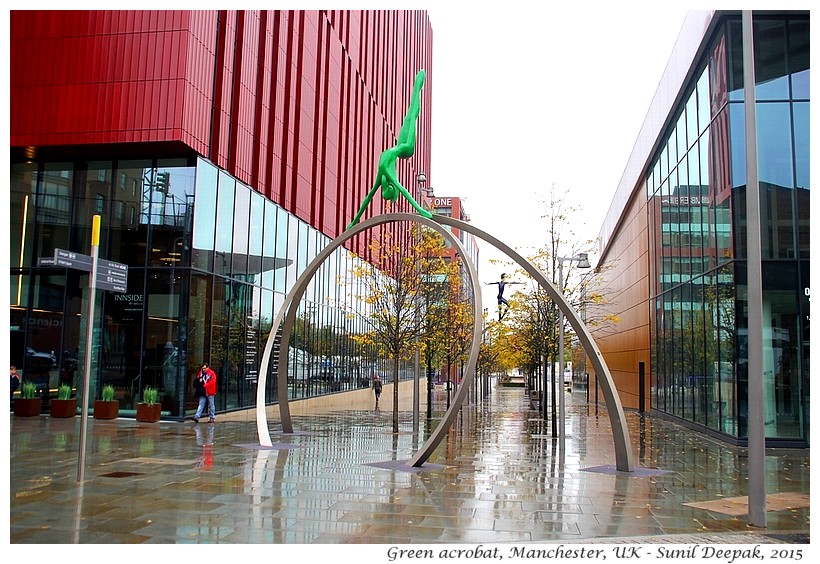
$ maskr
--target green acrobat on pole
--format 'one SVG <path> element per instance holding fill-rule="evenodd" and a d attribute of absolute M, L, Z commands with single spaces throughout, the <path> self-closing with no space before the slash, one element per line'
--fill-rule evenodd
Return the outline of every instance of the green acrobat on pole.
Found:
<path fill-rule="evenodd" d="M 421 103 L 420 93 L 425 80 L 425 72 L 422 68 L 416 75 L 408 111 L 399 133 L 396 145 L 383 151 L 379 159 L 378 169 L 375 182 L 363 202 L 357 214 L 346 229 L 350 229 L 358 223 L 365 209 L 370 203 L 378 188 L 382 188 L 382 197 L 389 201 L 396 201 L 400 192 L 405 197 L 421 216 L 432 219 L 432 214 L 420 206 L 409 192 L 399 182 L 396 169 L 396 159 L 401 158 L 405 159 L 414 155 L 416 136 L 416 122 L 420 111 Z"/>

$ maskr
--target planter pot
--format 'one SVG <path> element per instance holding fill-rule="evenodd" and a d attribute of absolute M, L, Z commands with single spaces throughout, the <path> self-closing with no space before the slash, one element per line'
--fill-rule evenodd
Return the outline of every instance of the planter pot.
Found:
<path fill-rule="evenodd" d="M 70 418 L 76 416 L 77 408 L 77 398 L 71 398 L 69 399 L 52 399 L 50 403 L 50 413 L 51 417 L 62 418 Z"/>
<path fill-rule="evenodd" d="M 14 401 L 14 412 L 15 416 L 28 417 L 35 416 L 39 416 L 41 411 L 41 400 L 40 396 L 35 398 L 16 398 Z"/>
<path fill-rule="evenodd" d="M 119 413 L 119 401 L 117 400 L 106 401 L 100 400 L 95 400 L 94 405 L 94 413 L 93 415 L 95 419 L 103 419 L 108 420 L 117 418 Z"/>
<path fill-rule="evenodd" d="M 161 404 L 154 404 L 138 403 L 136 411 L 136 420 L 143 422 L 159 422 L 161 415 Z"/>

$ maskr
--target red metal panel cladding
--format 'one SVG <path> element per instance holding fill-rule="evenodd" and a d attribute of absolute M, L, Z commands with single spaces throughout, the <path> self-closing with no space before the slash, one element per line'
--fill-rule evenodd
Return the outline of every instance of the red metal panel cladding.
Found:
<path fill-rule="evenodd" d="M 52 150 L 82 158 L 86 147 L 110 147 L 111 158 L 127 158 L 133 154 L 145 154 L 148 143 L 158 157 L 198 153 L 332 237 L 344 230 L 371 186 L 379 153 L 394 143 L 407 109 L 414 75 L 421 67 L 428 71 L 421 114 L 417 122 L 417 153 L 398 168 L 412 193 L 418 171 L 430 174 L 432 29 L 425 11 L 402 11 L 68 10 L 10 11 L 10 136 L 13 155 L 33 146 L 42 155 Z M 368 215 L 384 209 L 382 200 L 376 197 Z M 362 239 L 352 242 L 358 252 L 366 250 Z M 392 210 L 410 210 L 403 202 Z"/>

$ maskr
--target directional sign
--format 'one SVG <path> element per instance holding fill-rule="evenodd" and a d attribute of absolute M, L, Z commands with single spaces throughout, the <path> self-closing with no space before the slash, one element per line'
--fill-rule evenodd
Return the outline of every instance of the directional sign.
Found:
<path fill-rule="evenodd" d="M 91 256 L 59 249 L 55 249 L 54 260 L 54 266 L 58 267 L 71 268 L 81 270 L 88 272 L 92 271 L 92 264 L 93 260 Z"/>
<path fill-rule="evenodd" d="M 127 265 L 103 259 L 98 259 L 96 285 L 98 289 L 120 292 L 126 292 L 127 286 Z M 46 257 L 39 260 L 42 266 L 53 266 L 65 268 L 71 268 L 91 272 L 93 259 L 90 255 L 85 255 L 56 248 L 53 261 Z"/>
<path fill-rule="evenodd" d="M 116 292 L 126 292 L 127 286 L 127 273 L 128 269 L 127 265 L 103 259 L 98 259 L 98 265 L 96 283 L 99 289 L 115 291 Z"/>

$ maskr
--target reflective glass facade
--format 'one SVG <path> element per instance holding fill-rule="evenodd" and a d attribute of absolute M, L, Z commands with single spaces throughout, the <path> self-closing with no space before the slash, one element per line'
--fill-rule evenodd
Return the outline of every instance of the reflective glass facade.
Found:
<path fill-rule="evenodd" d="M 84 367 L 85 350 L 92 350 L 91 398 L 103 384 L 114 385 L 123 415 L 132 413 L 144 386 L 157 387 L 164 417 L 190 416 L 197 404 L 190 384 L 194 368 L 208 361 L 219 375 L 218 411 L 255 406 L 259 365 L 273 319 L 297 277 L 330 239 L 202 158 L 186 159 L 76 163 L 29 163 L 12 165 L 12 217 L 20 218 L 12 228 L 12 254 L 21 261 L 11 269 L 11 357 L 27 380 L 52 391 L 62 382 L 79 387 L 78 368 Z M 373 371 L 389 374 L 376 350 L 355 342 L 353 335 L 364 331 L 365 303 L 358 303 L 363 291 L 352 272 L 361 262 L 347 250 L 337 252 L 321 267 L 300 307 L 288 368 L 290 400 L 369 386 Z M 91 349 L 84 343 L 89 272 L 41 264 L 42 257 L 53 257 L 55 248 L 87 254 L 90 247 L 91 217 L 100 213 L 104 218 L 99 254 L 129 265 L 127 292 L 98 292 Z M 268 378 L 267 401 L 277 401 L 277 371 L 275 364 Z M 400 377 L 412 378 L 409 366 L 405 366 Z"/>
<path fill-rule="evenodd" d="M 741 23 L 739 15 L 723 17 L 710 36 L 708 46 L 663 135 L 646 178 L 650 271 L 651 397 L 653 408 L 742 441 L 747 435 L 748 336 L 746 271 L 746 162 Z M 763 265 L 765 426 L 767 438 L 786 444 L 809 444 L 808 406 L 809 352 L 809 19 L 807 14 L 754 15 L 757 141 L 761 206 Z"/>

